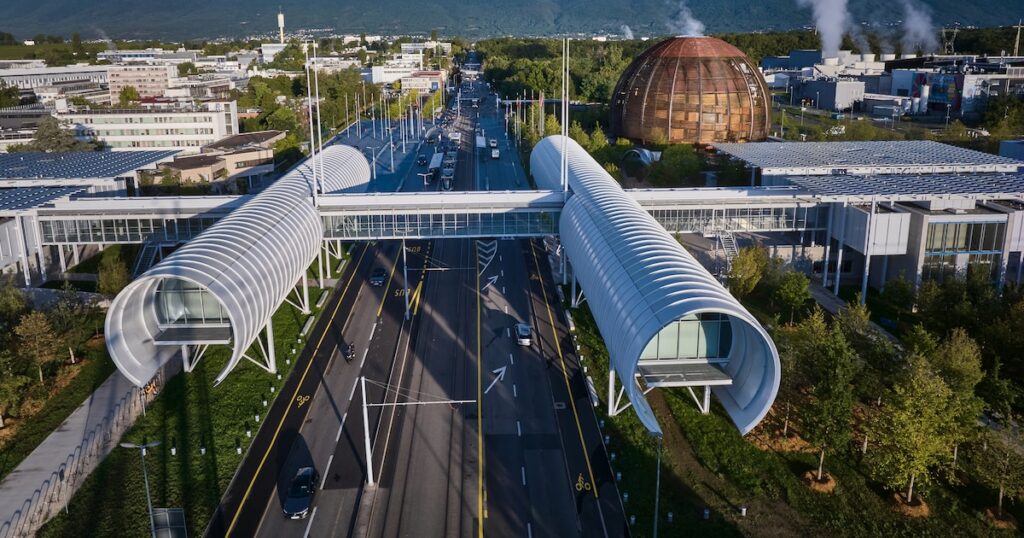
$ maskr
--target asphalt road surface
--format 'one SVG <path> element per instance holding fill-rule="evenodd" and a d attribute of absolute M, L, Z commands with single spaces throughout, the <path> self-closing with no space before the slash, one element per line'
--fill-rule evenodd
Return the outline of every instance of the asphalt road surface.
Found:
<path fill-rule="evenodd" d="M 482 536 L 622 536 L 628 533 L 581 369 L 576 359 L 554 289 L 547 254 L 542 241 L 450 239 L 408 242 L 403 261 L 400 241 L 358 244 L 289 380 L 266 418 L 207 532 L 211 536 Z M 464 84 L 459 114 L 452 117 L 445 132 L 462 132 L 454 190 L 509 190 L 529 187 L 514 147 L 504 134 L 503 113 L 481 83 Z M 289 521 L 280 511 L 288 483 L 299 467 L 314 466 L 323 477 L 308 517 Z M 410 191 L 440 189 L 437 180 L 423 185 L 414 156 L 434 149 L 425 144 L 405 153 L 394 173 L 380 181 Z M 489 150 L 474 147 L 477 126 L 486 138 L 497 138 L 502 157 L 491 159 Z M 511 328 L 520 321 L 534 327 L 530 346 L 518 345 Z M 370 430 L 373 485 L 368 485 L 364 433 Z M 387 270 L 386 285 L 373 288 L 366 279 L 375 268 Z M 356 345 L 357 359 L 348 363 L 339 352 L 349 343 Z M 361 377 L 366 379 L 367 423 L 364 430 Z M 408 296 L 411 316 L 404 316 Z"/>

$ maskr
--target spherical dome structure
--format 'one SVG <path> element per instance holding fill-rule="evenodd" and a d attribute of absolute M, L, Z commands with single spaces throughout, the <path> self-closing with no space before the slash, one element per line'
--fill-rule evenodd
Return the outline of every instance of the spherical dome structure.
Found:
<path fill-rule="evenodd" d="M 766 83 L 755 65 L 737 48 L 719 39 L 711 37 L 678 37 L 665 40 L 647 50 L 634 60 L 619 79 L 612 97 L 610 125 L 614 135 L 638 142 L 699 143 L 758 141 L 766 139 L 770 123 L 770 97 Z"/>

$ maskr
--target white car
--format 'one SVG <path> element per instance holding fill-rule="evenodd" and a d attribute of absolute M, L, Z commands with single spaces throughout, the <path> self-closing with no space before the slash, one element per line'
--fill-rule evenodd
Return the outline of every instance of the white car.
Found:
<path fill-rule="evenodd" d="M 514 328 L 517 343 L 522 346 L 530 346 L 532 342 L 531 338 L 532 334 L 532 329 L 529 325 L 522 323 L 517 323 Z"/>

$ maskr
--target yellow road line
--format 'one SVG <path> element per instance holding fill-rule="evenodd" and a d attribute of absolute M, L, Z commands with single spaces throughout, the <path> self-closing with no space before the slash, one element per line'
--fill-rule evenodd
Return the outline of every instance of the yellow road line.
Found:
<path fill-rule="evenodd" d="M 537 256 L 536 250 L 531 240 L 530 245 L 535 264 L 536 269 L 542 290 L 542 294 L 549 319 L 552 333 L 561 365 L 564 379 L 569 396 L 569 400 L 574 416 L 582 449 L 590 478 L 590 482 L 593 486 L 591 489 L 594 494 L 595 498 L 599 497 L 596 483 L 583 434 L 580 420 L 570 384 L 560 343 L 555 326 L 553 315 L 547 296 L 546 291 Z"/>
<path fill-rule="evenodd" d="M 355 276 L 368 247 L 364 246 L 363 250 L 346 284 L 326 326 L 319 339 L 289 402 L 295 400 L 322 344 L 330 327 L 333 322 L 340 307 Z M 235 526 L 253 486 L 263 467 L 274 445 L 292 407 L 289 403 L 277 426 L 270 442 L 242 498 L 227 530 L 225 536 L 229 536 Z"/>
<path fill-rule="evenodd" d="M 412 298 L 412 305 L 413 315 L 418 314 L 418 310 L 420 302 L 421 292 L 423 285 L 422 279 L 418 284 Z"/>
<path fill-rule="evenodd" d="M 392 269 L 389 276 L 388 281 L 385 287 L 383 295 L 376 314 L 377 318 L 381 316 L 383 306 L 388 296 L 388 295 L 395 271 L 397 267 L 397 258 L 396 261 L 392 266 Z"/>
<path fill-rule="evenodd" d="M 481 351 L 482 341 L 480 273 L 479 268 L 479 255 L 476 248 L 475 240 L 473 244 L 475 257 L 476 273 L 477 305 L 477 379 L 478 383 L 477 400 L 478 404 L 477 415 L 478 441 L 478 517 L 479 523 L 477 535 L 481 538 L 485 535 L 483 529 L 484 523 L 484 490 L 483 457 L 482 416 L 482 355 Z"/>

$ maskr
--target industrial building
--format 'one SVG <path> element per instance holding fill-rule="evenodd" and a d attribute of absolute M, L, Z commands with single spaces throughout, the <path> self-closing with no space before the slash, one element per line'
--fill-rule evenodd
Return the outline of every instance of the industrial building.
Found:
<path fill-rule="evenodd" d="M 667 39 L 651 47 L 635 59 L 620 77 L 612 96 L 610 125 L 613 136 L 628 138 L 636 142 L 700 143 L 758 141 L 767 138 L 770 123 L 771 103 L 766 83 L 760 72 L 741 51 L 719 39 L 710 37 L 680 37 Z"/>
<path fill-rule="evenodd" d="M 107 70 L 109 66 L 103 65 L 75 65 L 71 66 L 18 68 L 0 70 L 0 78 L 5 84 L 25 90 L 31 90 L 38 87 L 49 86 L 57 83 L 73 81 L 86 81 L 98 84 L 106 84 L 108 80 Z"/>

